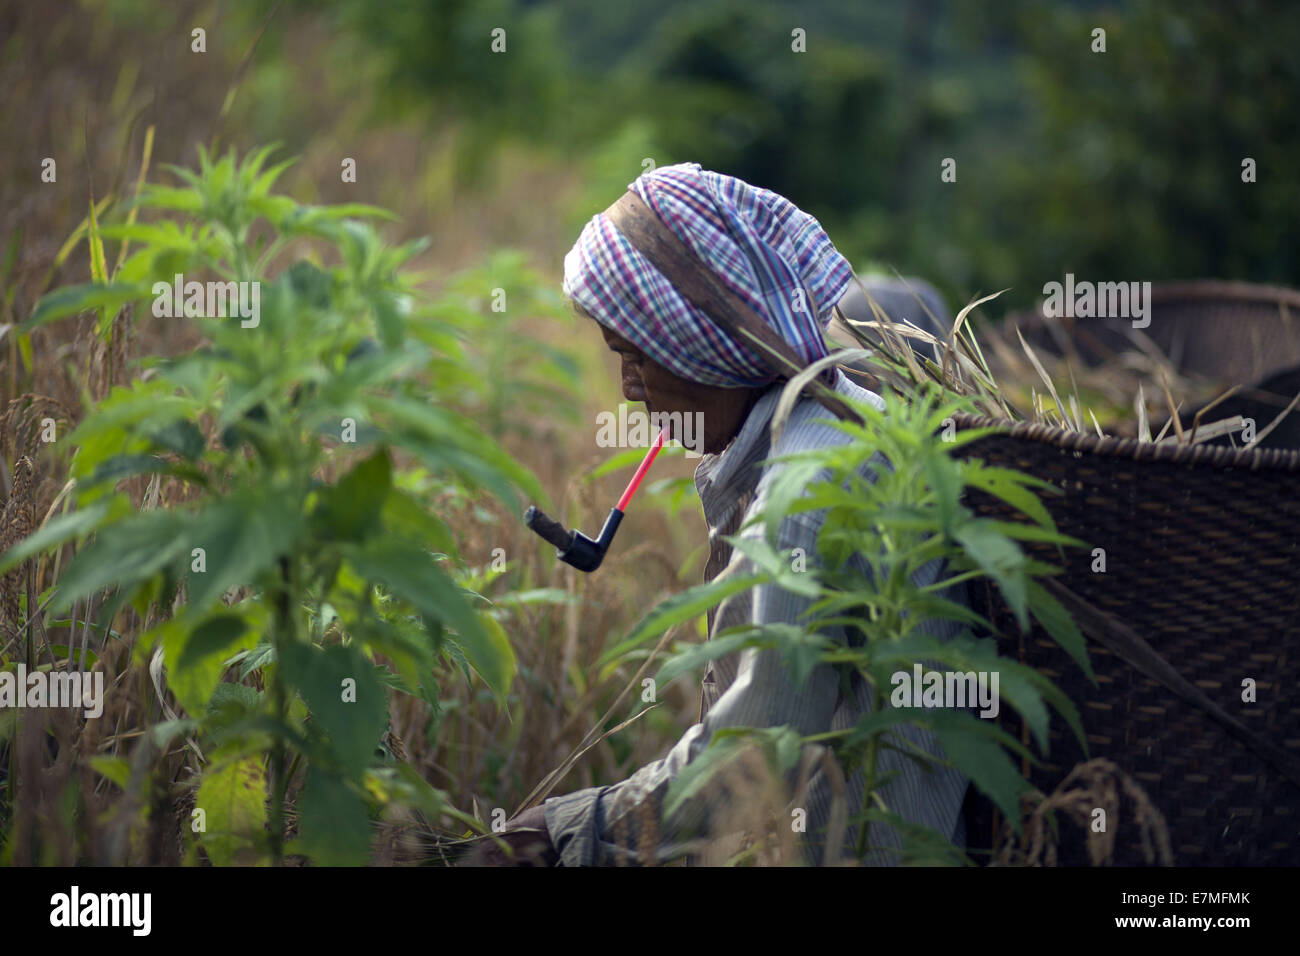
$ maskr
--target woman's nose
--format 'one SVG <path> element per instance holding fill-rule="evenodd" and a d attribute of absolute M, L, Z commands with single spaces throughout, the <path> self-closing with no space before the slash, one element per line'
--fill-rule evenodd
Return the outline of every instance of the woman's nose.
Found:
<path fill-rule="evenodd" d="M 644 385 L 638 372 L 625 362 L 622 371 L 622 389 L 624 397 L 630 401 L 645 401 Z"/>

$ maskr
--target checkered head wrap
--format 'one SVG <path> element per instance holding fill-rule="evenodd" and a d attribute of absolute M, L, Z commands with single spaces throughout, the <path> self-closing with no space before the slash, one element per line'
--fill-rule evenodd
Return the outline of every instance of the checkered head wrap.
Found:
<path fill-rule="evenodd" d="M 769 323 L 807 363 L 828 355 L 823 333 L 834 307 L 853 277 L 849 262 L 839 254 L 818 222 L 780 195 L 726 175 L 704 170 L 696 163 L 682 163 L 646 172 L 629 186 L 671 230 L 711 268 L 718 278 Z M 707 385 L 736 388 L 761 386 L 776 380 L 750 346 L 739 344 L 689 301 L 601 213 L 589 220 L 566 259 L 563 291 L 599 321 L 681 378 Z"/>

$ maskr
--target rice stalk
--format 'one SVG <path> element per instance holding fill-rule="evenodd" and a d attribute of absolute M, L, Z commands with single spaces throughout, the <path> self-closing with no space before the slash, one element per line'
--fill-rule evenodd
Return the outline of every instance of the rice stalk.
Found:
<path fill-rule="evenodd" d="M 1223 435 L 1230 435 L 1242 429 L 1244 425 L 1244 419 L 1240 416 L 1233 417 L 1214 422 L 1202 428 L 1199 434 L 1194 436 L 1189 433 L 1186 443 L 1193 444 L 1208 441 Z"/>
<path fill-rule="evenodd" d="M 1300 404 L 1300 393 L 1297 394 L 1281 413 L 1264 429 L 1256 435 L 1255 443 L 1257 444 L 1261 441 L 1278 426 L 1285 417 Z"/>
<path fill-rule="evenodd" d="M 1147 413 L 1143 385 L 1139 383 L 1137 396 L 1134 401 L 1135 410 L 1138 420 L 1138 435 L 1139 441 L 1146 442 L 1152 441 Z"/>
<path fill-rule="evenodd" d="M 33 489 L 35 470 L 31 457 L 24 455 L 15 462 L 12 472 L 11 490 L 0 519 L 0 554 L 8 551 L 31 534 L 34 517 L 34 504 Z M 20 563 L 0 577 L 0 610 L 3 614 L 7 647 L 21 638 L 22 616 L 19 603 L 20 590 L 27 589 L 27 639 L 24 655 L 25 662 L 29 667 L 33 664 L 32 631 L 34 601 L 33 561 L 29 559 Z"/>
<path fill-rule="evenodd" d="M 1162 367 L 1160 376 L 1163 392 L 1167 402 L 1170 413 L 1170 418 L 1180 444 L 1184 442 L 1184 435 L 1178 411 L 1179 406 L 1176 405 L 1169 387 L 1168 378 Z"/>
<path fill-rule="evenodd" d="M 1053 383 L 1037 356 L 1025 340 L 1017 325 L 1016 333 L 1021 345 L 1029 359 L 1030 363 L 1041 379 L 1046 385 L 1057 410 L 1064 416 L 1065 408 Z"/>
<path fill-rule="evenodd" d="M 1078 398 L 1079 391 L 1072 364 L 1067 360 L 1067 369 L 1070 378 L 1072 391 L 1070 395 L 1070 400 L 1071 410 L 1073 414 L 1077 431 L 1082 432 L 1086 430 L 1082 420 Z"/>
<path fill-rule="evenodd" d="M 1154 440 L 1157 444 L 1163 440 L 1166 433 L 1174 423 L 1177 416 L 1182 407 L 1180 403 L 1177 407 L 1173 409 L 1170 417 L 1161 428 L 1160 432 L 1155 436 Z M 1181 441 L 1178 436 L 1175 436 L 1174 441 Z"/>
<path fill-rule="evenodd" d="M 1003 837 L 995 853 L 997 866 L 1057 866 L 1061 832 L 1055 821 L 1057 811 L 1084 831 L 1089 862 L 1094 866 L 1107 865 L 1113 857 L 1118 833 L 1122 798 L 1127 797 L 1133 806 L 1132 821 L 1146 861 L 1164 866 L 1173 865 L 1172 846 L 1167 826 L 1162 815 L 1139 784 L 1110 760 L 1097 758 L 1075 766 L 1051 795 L 1035 791 L 1022 797 L 1025 814 L 1020 835 L 1015 834 L 1009 821 L 1003 824 Z M 1103 810 L 1110 825 L 1100 830 L 1090 826 L 1097 808 Z"/>
<path fill-rule="evenodd" d="M 959 314 L 946 342 L 909 322 L 891 318 L 857 280 L 873 312 L 874 321 L 859 321 L 850 318 L 836 307 L 835 313 L 844 327 L 862 346 L 879 349 L 873 363 L 880 368 L 881 381 L 899 390 L 928 381 L 935 382 L 956 393 L 971 397 L 981 412 L 992 417 L 1012 417 L 1012 412 L 1003 399 L 982 351 L 963 324 L 974 308 L 1002 293 L 997 293 L 972 301 Z M 925 358 L 920 364 L 906 339 L 918 340 L 933 346 L 943 356 L 939 365 Z"/>
<path fill-rule="evenodd" d="M 135 195 L 139 197 L 146 179 L 151 159 L 156 127 L 151 123 L 146 130 L 144 143 L 142 149 L 142 160 L 135 186 Z M 112 275 L 116 277 L 124 262 L 130 245 L 130 237 L 126 237 L 122 241 L 113 270 Z M 125 223 L 128 228 L 134 225 L 139 208 L 139 204 L 131 204 Z"/>
<path fill-rule="evenodd" d="M 1240 390 L 1241 385 L 1234 385 L 1198 411 L 1193 419 L 1192 435 L 1191 440 L 1195 441 L 1197 431 L 1200 426 L 1200 419 L 1206 412 L 1212 409 Z"/>

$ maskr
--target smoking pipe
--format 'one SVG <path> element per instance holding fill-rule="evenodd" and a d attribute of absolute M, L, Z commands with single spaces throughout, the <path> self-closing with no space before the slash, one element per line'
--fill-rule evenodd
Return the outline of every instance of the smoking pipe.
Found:
<path fill-rule="evenodd" d="M 627 506 L 653 461 L 669 436 L 669 428 L 665 427 L 660 432 L 637 469 L 616 506 L 611 509 L 597 538 L 593 539 L 577 530 L 569 531 L 535 506 L 530 506 L 524 516 L 525 524 L 557 549 L 557 558 L 584 572 L 594 571 L 600 566 L 620 524 Z"/>

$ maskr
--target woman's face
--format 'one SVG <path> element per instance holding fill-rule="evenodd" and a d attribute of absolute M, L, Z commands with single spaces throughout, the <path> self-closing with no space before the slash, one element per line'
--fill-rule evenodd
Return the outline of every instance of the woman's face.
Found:
<path fill-rule="evenodd" d="M 628 340 L 604 326 L 599 325 L 607 344 L 621 359 L 622 394 L 630 401 L 643 402 L 650 413 L 678 413 L 682 416 L 703 413 L 703 452 L 713 454 L 721 452 L 737 434 L 763 388 L 723 388 L 704 385 L 681 378 L 649 357 Z M 676 439 L 677 424 L 683 418 L 675 416 L 670 418 Z"/>

